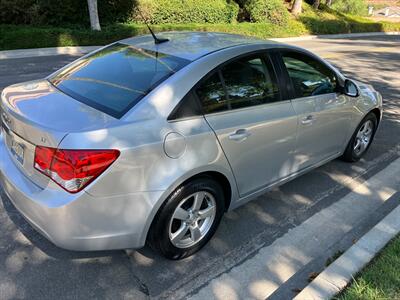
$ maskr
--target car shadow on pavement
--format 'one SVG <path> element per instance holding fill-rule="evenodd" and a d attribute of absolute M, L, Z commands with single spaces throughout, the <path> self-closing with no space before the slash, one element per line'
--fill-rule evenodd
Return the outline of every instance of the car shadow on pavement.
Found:
<path fill-rule="evenodd" d="M 64 250 L 56 246 L 41 235 L 27 222 L 17 210 L 6 195 L 0 190 L 1 201 L 0 206 L 0 266 L 0 296 L 1 300 L 16 299 L 131 299 L 139 300 L 148 298 L 148 291 L 146 287 L 137 277 L 132 270 L 130 260 L 125 251 L 113 251 L 79 252 Z"/>
<path fill-rule="evenodd" d="M 100 257 L 111 256 L 115 255 L 117 251 L 71 251 L 60 248 L 55 245 L 42 235 L 37 232 L 18 211 L 8 197 L 3 191 L 0 191 L 0 196 L 3 201 L 3 206 L 9 217 L 20 231 L 31 243 L 49 256 L 58 259 L 70 259 L 91 258 Z"/>

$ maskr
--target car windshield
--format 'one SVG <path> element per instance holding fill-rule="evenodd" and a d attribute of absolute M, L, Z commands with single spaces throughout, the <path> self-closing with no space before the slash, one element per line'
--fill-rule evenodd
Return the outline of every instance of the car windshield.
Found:
<path fill-rule="evenodd" d="M 53 76 L 49 80 L 53 85 L 66 94 L 79 101 L 117 118 L 121 117 L 136 104 L 147 94 L 159 84 L 170 76 L 189 63 L 190 61 L 177 57 L 157 52 L 137 48 L 124 44 L 116 43 L 77 61 L 73 63 Z"/>

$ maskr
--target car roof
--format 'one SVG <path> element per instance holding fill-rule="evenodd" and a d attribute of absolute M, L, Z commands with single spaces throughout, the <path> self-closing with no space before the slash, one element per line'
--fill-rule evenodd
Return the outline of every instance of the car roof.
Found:
<path fill-rule="evenodd" d="M 146 35 L 134 37 L 122 40 L 119 42 L 144 49 L 171 55 L 193 61 L 201 57 L 216 51 L 226 48 L 246 44 L 260 44 L 258 43 L 276 45 L 280 43 L 274 41 L 257 39 L 257 38 L 233 34 L 213 32 L 163 32 L 161 33 L 156 33 L 157 37 L 162 38 L 169 38 L 168 42 L 163 43 L 156 45 L 151 35 Z"/>

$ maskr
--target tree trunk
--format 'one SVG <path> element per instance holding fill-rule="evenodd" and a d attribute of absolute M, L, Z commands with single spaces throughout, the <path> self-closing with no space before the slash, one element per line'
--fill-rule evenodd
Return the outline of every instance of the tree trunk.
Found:
<path fill-rule="evenodd" d="M 318 9 L 320 4 L 320 0 L 314 0 L 313 7 L 314 9 Z"/>
<path fill-rule="evenodd" d="M 97 0 L 87 0 L 88 4 L 89 13 L 91 26 L 91 29 L 94 30 L 100 31 L 101 29 L 99 21 L 97 5 Z"/>
<path fill-rule="evenodd" d="M 326 4 L 329 8 L 332 4 L 332 0 L 326 0 Z"/>
<path fill-rule="evenodd" d="M 292 14 L 296 16 L 300 14 L 302 9 L 302 0 L 294 0 L 293 5 L 291 10 Z"/>

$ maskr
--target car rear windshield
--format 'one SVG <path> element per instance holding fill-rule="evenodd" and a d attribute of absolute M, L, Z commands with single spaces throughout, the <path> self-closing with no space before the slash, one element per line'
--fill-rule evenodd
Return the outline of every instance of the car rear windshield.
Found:
<path fill-rule="evenodd" d="M 90 106 L 117 118 L 121 117 L 136 104 L 147 94 L 163 81 L 189 63 L 188 60 L 165 54 L 137 48 L 124 44 L 116 43 L 77 61 L 73 63 L 53 76 L 49 80 L 53 85 L 66 94 Z"/>

